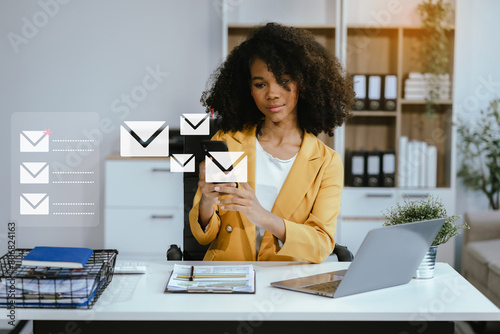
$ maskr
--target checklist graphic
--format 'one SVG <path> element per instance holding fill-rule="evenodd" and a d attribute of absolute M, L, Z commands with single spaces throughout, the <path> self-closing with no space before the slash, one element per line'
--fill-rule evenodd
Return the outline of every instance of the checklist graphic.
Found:
<path fill-rule="evenodd" d="M 20 215 L 49 215 L 49 195 L 46 193 L 22 193 L 20 197 Z"/>
<path fill-rule="evenodd" d="M 49 152 L 49 133 L 46 131 L 21 131 L 20 136 L 20 152 Z"/>
<path fill-rule="evenodd" d="M 49 166 L 47 162 L 22 162 L 20 165 L 20 184 L 49 184 Z"/>

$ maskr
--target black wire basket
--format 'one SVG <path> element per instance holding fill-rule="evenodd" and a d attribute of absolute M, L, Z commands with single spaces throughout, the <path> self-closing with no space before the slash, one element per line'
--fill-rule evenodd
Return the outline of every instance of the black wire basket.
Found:
<path fill-rule="evenodd" d="M 118 251 L 111 249 L 95 250 L 83 269 L 71 269 L 51 267 L 31 267 L 22 265 L 22 259 L 33 249 L 15 249 L 0 257 L 0 308 L 82 308 L 91 309 L 112 279 L 114 268 Z"/>

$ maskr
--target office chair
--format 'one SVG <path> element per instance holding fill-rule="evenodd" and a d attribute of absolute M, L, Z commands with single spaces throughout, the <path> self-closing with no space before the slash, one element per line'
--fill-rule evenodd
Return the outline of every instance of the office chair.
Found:
<path fill-rule="evenodd" d="M 215 118 L 210 118 L 210 134 L 208 135 L 184 136 L 184 153 L 195 154 L 195 173 L 184 173 L 183 177 L 184 179 L 184 233 L 184 242 L 183 259 L 186 260 L 201 261 L 209 247 L 208 245 L 200 245 L 191 232 L 189 221 L 189 212 L 191 209 L 194 197 L 198 187 L 198 176 L 199 170 L 198 165 L 204 160 L 204 153 L 200 144 L 202 140 L 210 139 L 216 133 L 218 129 L 216 125 Z"/>
<path fill-rule="evenodd" d="M 339 262 L 350 262 L 354 259 L 354 255 L 348 250 L 347 246 L 345 246 L 335 243 L 335 246 L 332 255 L 336 255 Z"/>

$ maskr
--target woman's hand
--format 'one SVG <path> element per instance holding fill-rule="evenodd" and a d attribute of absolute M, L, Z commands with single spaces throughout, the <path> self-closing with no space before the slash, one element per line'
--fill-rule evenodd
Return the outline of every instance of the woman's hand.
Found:
<path fill-rule="evenodd" d="M 219 192 L 221 184 L 206 183 L 205 178 L 205 160 L 199 166 L 199 177 L 198 186 L 202 194 L 199 207 L 199 222 L 203 229 L 209 222 L 214 212 L 214 205 L 219 196 L 223 195 Z M 226 187 L 236 187 L 236 183 L 231 183 L 229 184 L 225 184 Z"/>
<path fill-rule="evenodd" d="M 214 190 L 222 195 L 233 195 L 230 197 L 216 200 L 217 204 L 221 205 L 221 209 L 228 211 L 238 211 L 242 213 L 255 225 L 263 227 L 283 242 L 285 242 L 285 225 L 283 219 L 263 208 L 258 201 L 254 191 L 247 183 L 238 183 L 241 184 L 239 188 L 226 184 L 216 184 Z"/>

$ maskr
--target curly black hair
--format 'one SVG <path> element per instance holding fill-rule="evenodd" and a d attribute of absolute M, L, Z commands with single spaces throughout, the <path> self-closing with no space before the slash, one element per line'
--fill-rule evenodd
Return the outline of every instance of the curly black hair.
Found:
<path fill-rule="evenodd" d="M 312 34 L 303 29 L 285 26 L 275 23 L 268 23 L 252 30 L 246 40 L 232 50 L 226 59 L 214 73 L 209 81 L 211 88 L 203 92 L 201 102 L 208 112 L 213 109 L 218 113 L 218 126 L 225 132 L 242 130 L 247 126 L 258 125 L 263 118 L 251 95 L 250 86 L 250 66 L 255 58 L 260 58 L 266 63 L 278 82 L 282 82 L 282 76 L 287 75 L 298 84 L 299 95 L 297 108 L 299 125 L 303 129 L 315 135 L 324 132 L 333 137 L 333 128 L 340 126 L 350 115 L 350 109 L 353 103 L 354 95 L 351 78 L 346 75 L 339 61 L 329 51 L 316 41 Z"/>

